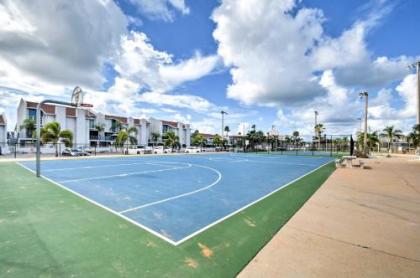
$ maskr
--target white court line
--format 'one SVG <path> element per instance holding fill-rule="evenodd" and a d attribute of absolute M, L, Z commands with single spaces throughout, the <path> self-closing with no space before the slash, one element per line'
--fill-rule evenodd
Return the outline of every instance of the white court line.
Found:
<path fill-rule="evenodd" d="M 52 180 L 42 175 L 41 177 L 54 184 L 78 196 L 83 199 L 88 201 L 108 211 L 145 230 L 160 238 L 169 243 L 175 246 L 179 245 L 191 238 L 218 224 L 240 212 L 257 203 L 261 201 L 275 193 L 286 188 L 295 182 L 314 172 L 327 165 L 334 161 L 330 161 L 305 174 L 276 189 L 271 192 L 248 204 L 221 218 L 192 233 L 189 235 L 178 241 L 175 241 L 171 239 L 166 237 L 159 233 L 129 218 L 124 215 L 94 201 L 64 186 L 59 183 Z M 33 170 L 18 162 L 15 163 L 35 174 Z"/>
<path fill-rule="evenodd" d="M 331 161 L 328 162 L 309 172 L 299 177 L 280 187 L 271 192 L 252 202 L 244 206 L 225 216 L 211 223 L 206 226 L 187 236 L 180 240 L 175 242 L 176 246 L 181 244 L 182 243 L 208 229 L 214 226 L 236 214 L 257 203 L 277 192 L 285 188 L 286 188 L 295 182 L 314 172 L 323 167 L 333 162 Z"/>
<path fill-rule="evenodd" d="M 120 211 L 121 214 L 141 209 L 147 207 L 166 202 L 172 200 L 195 194 L 202 191 L 209 189 L 221 181 L 222 175 L 219 171 L 211 167 L 201 165 L 197 164 L 193 164 L 193 166 L 212 170 L 213 171 L 218 174 L 218 178 L 212 183 L 209 185 L 190 192 L 185 193 L 153 202 L 149 203 L 139 206 L 124 210 L 125 211 Z"/>
<path fill-rule="evenodd" d="M 274 164 L 289 165 L 308 166 L 318 166 L 318 164 L 298 163 L 291 163 L 279 161 L 261 161 L 249 159 L 245 158 L 246 159 L 234 159 L 224 158 L 220 158 L 212 159 L 214 158 L 209 158 L 209 160 L 219 162 L 235 163 L 240 162 L 262 163 L 267 164 Z M 236 156 L 239 157 L 241 156 Z"/>
<path fill-rule="evenodd" d="M 58 182 L 62 183 L 77 182 L 82 181 L 86 181 L 104 179 L 116 177 L 124 177 L 134 175 L 138 175 L 151 173 L 167 171 L 174 170 L 190 168 L 193 166 L 189 163 L 184 163 L 182 164 L 187 164 L 187 166 L 177 167 L 168 168 L 164 169 L 152 170 L 141 171 L 131 172 L 119 174 L 102 176 L 86 178 L 76 179 L 72 179 L 61 181 Z M 154 163 L 149 163 L 152 164 L 162 166 L 167 166 L 162 164 Z"/>
<path fill-rule="evenodd" d="M 134 225 L 139 227 L 145 230 L 163 240 L 175 246 L 177 245 L 177 243 L 169 238 L 168 238 L 157 232 L 135 221 L 121 214 L 116 211 L 101 204 L 83 195 L 64 186 L 57 182 L 42 175 L 41 176 L 41 177 L 55 185 L 67 191 L 72 193 L 81 198 L 89 202 L 110 212 L 115 215 L 116 215 L 133 224 Z M 33 170 L 18 162 L 15 162 L 19 165 L 25 169 L 33 173 L 33 174 L 37 174 Z"/>
<path fill-rule="evenodd" d="M 109 164 L 93 166 L 92 165 L 88 166 L 76 167 L 60 168 L 54 169 L 49 169 L 43 170 L 43 172 L 47 172 L 62 171 L 70 170 L 83 169 L 89 169 L 106 167 L 121 166 L 137 165 L 142 164 L 153 164 L 155 163 L 145 162 L 137 162 L 135 163 L 131 163 L 113 164 Z"/>

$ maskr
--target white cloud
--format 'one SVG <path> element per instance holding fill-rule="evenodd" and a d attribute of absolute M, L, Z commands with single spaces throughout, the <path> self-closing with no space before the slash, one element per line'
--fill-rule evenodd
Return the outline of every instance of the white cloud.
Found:
<path fill-rule="evenodd" d="M 411 117 L 415 117 L 417 112 L 417 101 L 416 103 L 417 96 L 417 92 L 416 88 L 417 84 L 417 78 L 415 74 L 411 74 L 406 76 L 403 80 L 396 88 L 396 90 L 404 102 L 405 103 L 404 107 L 400 112 L 400 116 L 403 117 L 407 118 Z"/>
<path fill-rule="evenodd" d="M 212 72 L 218 61 L 218 56 L 203 56 L 197 53 L 191 59 L 181 60 L 175 63 L 171 54 L 155 48 L 143 32 L 127 32 L 127 25 L 134 20 L 126 17 L 114 2 L 98 0 L 99 1 L 81 1 L 71 4 L 65 1 L 56 1 L 52 4 L 36 4 L 31 2 L 7 1 L 0 4 L 0 41 L 5 42 L 0 44 L 0 87 L 6 88 L 1 93 L 7 95 L 1 103 L 9 118 L 14 119 L 16 107 L 21 96 L 34 100 L 47 96 L 68 100 L 74 85 L 80 85 L 87 93 L 85 101 L 92 103 L 98 111 L 138 116 L 159 113 L 160 110 L 146 109 L 139 107 L 145 103 L 164 108 L 166 104 L 178 108 L 186 108 L 196 111 L 203 111 L 213 104 L 202 98 L 190 95 L 169 95 L 175 88 L 184 82 L 196 79 Z M 103 70 L 104 62 L 114 68 L 118 74 L 110 88 L 105 91 L 99 91 L 104 81 Z M 187 7 L 182 8 L 183 1 L 171 1 L 172 6 L 187 12 Z M 29 93 L 10 93 L 8 88 L 17 88 Z"/>
<path fill-rule="evenodd" d="M 248 0 L 240 1 L 226 0 L 213 12 L 212 19 L 218 24 L 213 34 L 218 44 L 218 53 L 223 59 L 225 64 L 232 67 L 231 72 L 233 83 L 228 87 L 227 96 L 248 104 L 276 105 L 282 102 L 306 100 L 322 93 L 322 88 L 318 85 L 317 78 L 313 73 L 310 64 L 310 60 L 306 54 L 314 45 L 323 32 L 321 24 L 323 20 L 322 11 L 315 9 L 300 9 L 294 17 L 289 12 L 295 6 L 295 1 L 262 1 Z"/>
<path fill-rule="evenodd" d="M 148 92 L 141 94 L 137 97 L 137 101 L 144 102 L 160 106 L 168 105 L 173 107 L 180 108 L 185 108 L 190 109 L 197 112 L 205 112 L 214 107 L 214 105 L 207 100 L 201 97 L 193 95 L 187 95 L 163 94 L 152 92 Z"/>
<path fill-rule="evenodd" d="M 168 85 L 172 87 L 176 86 L 187 81 L 194 80 L 198 79 L 208 74 L 213 71 L 219 61 L 219 56 L 212 56 L 202 57 L 198 52 L 195 56 L 187 60 L 182 61 L 177 64 L 168 65 L 164 65 L 160 67 L 160 74 L 163 80 L 165 80 Z"/>
<path fill-rule="evenodd" d="M 85 0 L 73 2 L 63 0 L 51 1 L 34 1 L 7 0 L 0 2 L 0 18 L 2 18 L 0 26 L 0 64 L 2 68 L 2 73 L 8 75 L 7 70 L 2 66 L 8 64 L 12 71 L 18 71 L 21 77 L 30 78 L 61 85 L 79 84 L 86 87 L 100 86 L 104 80 L 101 74 L 103 63 L 107 61 L 108 57 L 112 57 L 119 44 L 121 35 L 126 32 L 127 21 L 125 16 L 113 1 L 95 1 Z"/>
<path fill-rule="evenodd" d="M 131 3 L 135 5 L 140 13 L 152 19 L 161 19 L 165 21 L 172 21 L 175 16 L 173 9 L 185 15 L 190 13 L 190 8 L 186 5 L 184 0 L 152 0 L 154 1 L 148 0 L 130 0 Z"/>

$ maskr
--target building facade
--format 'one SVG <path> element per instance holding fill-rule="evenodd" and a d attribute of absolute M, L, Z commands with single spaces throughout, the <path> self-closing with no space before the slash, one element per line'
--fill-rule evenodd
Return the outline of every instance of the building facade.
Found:
<path fill-rule="evenodd" d="M 0 114 L 0 144 L 5 144 L 7 140 L 7 125 L 6 118 L 4 114 Z"/>
<path fill-rule="evenodd" d="M 150 123 L 149 134 L 149 143 L 164 143 L 162 138 L 165 133 L 169 131 L 173 131 L 179 138 L 179 141 L 182 147 L 186 147 L 190 146 L 191 142 L 191 129 L 189 124 L 181 123 L 181 122 L 161 120 L 153 118 L 148 119 Z M 157 142 L 153 142 L 153 133 L 159 134 Z"/>
<path fill-rule="evenodd" d="M 121 129 L 126 128 L 135 127 L 137 131 L 136 137 L 137 141 L 137 145 L 146 146 L 151 143 L 151 133 L 159 133 L 159 138 L 158 143 L 163 143 L 162 136 L 168 131 L 174 131 L 179 138 L 181 146 L 190 146 L 190 125 L 178 122 L 161 120 L 150 118 L 149 120 L 137 118 L 105 114 L 101 113 L 85 108 L 66 107 L 57 105 L 44 104 L 41 108 L 41 124 L 43 125 L 49 122 L 56 121 L 60 123 L 61 130 L 68 129 L 73 133 L 73 144 L 76 146 L 106 147 L 112 145 L 115 141 L 118 133 Z M 21 99 L 17 111 L 17 122 L 16 126 L 17 140 L 21 145 L 27 142 L 33 142 L 33 136 L 34 130 L 30 130 L 26 129 L 24 123 L 26 119 L 36 119 L 36 110 L 38 103 Z"/>
<path fill-rule="evenodd" d="M 68 129 L 73 133 L 73 143 L 77 145 L 82 144 L 89 144 L 89 129 L 87 116 L 89 112 L 88 110 L 80 108 L 76 108 L 45 104 L 41 106 L 41 125 L 45 125 L 47 123 L 55 121 L 60 123 L 61 130 Z M 34 130 L 28 130 L 24 124 L 26 119 L 36 120 L 36 110 L 38 103 L 21 99 L 17 111 L 17 121 L 16 123 L 17 139 L 19 143 L 29 142 L 33 142 L 34 134 L 33 135 Z"/>

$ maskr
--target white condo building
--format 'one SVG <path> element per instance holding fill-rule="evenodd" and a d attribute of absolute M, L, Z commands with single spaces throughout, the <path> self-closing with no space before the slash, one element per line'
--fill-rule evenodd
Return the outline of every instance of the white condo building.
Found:
<path fill-rule="evenodd" d="M 172 130 L 179 136 L 181 145 L 186 146 L 190 146 L 190 137 L 191 133 L 189 124 L 186 124 L 178 122 L 159 120 L 152 118 L 148 120 L 130 117 L 127 117 L 97 113 L 89 109 L 83 108 L 75 108 L 56 105 L 44 104 L 41 108 L 41 124 L 56 121 L 60 123 L 62 129 L 68 129 L 72 131 L 73 135 L 73 144 L 80 145 L 104 147 L 111 145 L 115 141 L 117 134 L 121 128 L 128 127 L 135 127 L 137 130 L 137 138 L 138 145 L 146 146 L 151 142 L 150 137 L 151 133 L 155 132 L 160 134 L 159 142 L 162 142 L 162 135 L 167 131 Z M 21 128 L 26 118 L 36 119 L 36 108 L 38 103 L 21 99 L 17 111 L 17 122 L 16 126 L 18 134 L 18 140 L 20 143 L 33 141 L 32 132 Z"/>
<path fill-rule="evenodd" d="M 5 144 L 7 139 L 7 125 L 6 118 L 4 114 L 0 114 L 0 144 Z"/>
<path fill-rule="evenodd" d="M 179 141 L 182 147 L 186 147 L 190 146 L 191 133 L 191 129 L 189 124 L 173 121 L 160 120 L 153 118 L 149 118 L 150 126 L 149 133 L 150 143 L 152 138 L 151 134 L 156 133 L 161 134 L 159 138 L 158 143 L 162 143 L 162 135 L 169 131 L 173 131 L 179 137 Z"/>

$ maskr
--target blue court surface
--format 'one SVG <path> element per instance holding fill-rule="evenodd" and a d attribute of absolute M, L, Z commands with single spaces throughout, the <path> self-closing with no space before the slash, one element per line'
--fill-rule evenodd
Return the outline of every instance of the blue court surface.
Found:
<path fill-rule="evenodd" d="M 177 245 L 269 195 L 310 172 L 331 161 L 332 157 L 317 157 L 253 154 L 207 154 L 203 155 L 179 155 L 106 158 L 42 161 L 42 175 L 58 185 L 116 214 L 173 244 Z M 35 161 L 20 163 L 29 170 L 35 170 Z"/>

